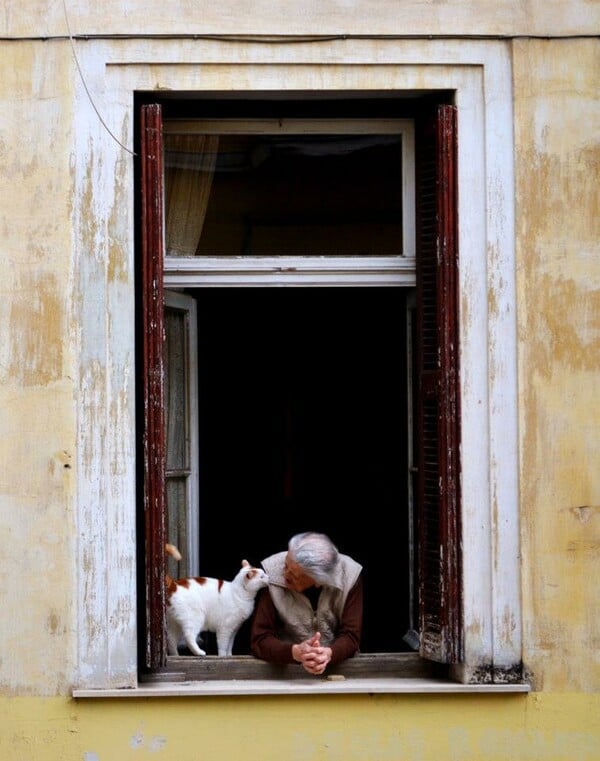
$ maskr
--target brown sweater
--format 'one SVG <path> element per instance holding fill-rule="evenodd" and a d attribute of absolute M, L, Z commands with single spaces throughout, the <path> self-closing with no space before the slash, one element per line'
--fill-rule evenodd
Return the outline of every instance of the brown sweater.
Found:
<path fill-rule="evenodd" d="M 267 588 L 260 591 L 258 595 L 252 623 L 250 648 L 253 656 L 275 664 L 287 664 L 296 663 L 292 656 L 290 643 L 280 640 L 278 633 L 282 628 L 282 624 Z M 359 650 L 362 625 L 363 601 L 363 589 L 362 578 L 360 577 L 348 594 L 340 620 L 335 640 L 330 645 L 332 652 L 331 665 L 336 664 L 352 656 Z"/>

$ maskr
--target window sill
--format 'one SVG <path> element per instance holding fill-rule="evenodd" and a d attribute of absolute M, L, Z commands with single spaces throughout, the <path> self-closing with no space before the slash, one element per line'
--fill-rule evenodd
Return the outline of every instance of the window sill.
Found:
<path fill-rule="evenodd" d="M 267 695 L 379 694 L 476 693 L 525 693 L 530 691 L 530 686 L 524 682 L 467 684 L 449 679 L 446 668 L 421 659 L 416 653 L 396 654 L 360 654 L 331 669 L 331 673 L 318 677 L 310 677 L 298 666 L 274 666 L 248 656 L 217 657 L 211 656 L 200 658 L 185 656 L 169 657 L 166 668 L 161 672 L 147 675 L 135 688 L 107 689 L 73 689 L 73 698 L 170 697 L 204 696 Z"/>
<path fill-rule="evenodd" d="M 288 695 L 292 696 L 334 694 L 378 694 L 503 693 L 526 693 L 530 691 L 530 686 L 524 683 L 516 684 L 461 684 L 456 682 L 413 678 L 351 678 L 333 679 L 325 677 L 287 680 L 218 680 L 183 682 L 166 682 L 143 684 L 131 689 L 75 689 L 72 694 L 74 698 L 133 698 L 211 696 L 260 695 Z"/>

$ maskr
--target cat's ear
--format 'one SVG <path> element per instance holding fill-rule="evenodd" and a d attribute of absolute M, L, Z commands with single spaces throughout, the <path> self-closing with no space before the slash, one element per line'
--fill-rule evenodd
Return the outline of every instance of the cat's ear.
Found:
<path fill-rule="evenodd" d="M 245 559 L 243 560 L 242 561 L 242 567 L 248 567 L 250 566 L 249 562 Z"/>

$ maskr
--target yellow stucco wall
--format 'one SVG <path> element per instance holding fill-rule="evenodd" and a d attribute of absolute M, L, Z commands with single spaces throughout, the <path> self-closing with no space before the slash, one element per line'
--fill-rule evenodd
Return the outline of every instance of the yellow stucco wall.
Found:
<path fill-rule="evenodd" d="M 488 696 L 362 696 L 326 698 L 214 698 L 71 701 L 59 698 L 28 698 L 0 699 L 0 719 L 5 729 L 0 734 L 0 756 L 7 761 L 135 761 L 146 759 L 182 761 L 392 761 L 597 761 L 600 757 L 600 696 L 568 693 L 536 695 Z"/>
<path fill-rule="evenodd" d="M 529 695 L 375 696 L 73 700 L 68 697 L 77 651 L 74 457 L 76 449 L 78 318 L 75 291 L 77 263 L 71 238 L 75 73 L 68 41 L 0 43 L 0 221 L 2 232 L 0 272 L 0 533 L 2 538 L 0 604 L 0 758 L 10 761 L 122 761 L 130 758 L 299 760 L 402 759 L 584 761 L 600 759 L 600 597 L 597 584 L 600 549 L 599 385 L 600 377 L 600 146 L 600 46 L 595 39 L 527 40 L 512 43 L 515 110 L 520 469 L 524 659 L 536 691 Z M 28 16 L 17 13 L 22 3 L 6 3 L 5 34 L 26 34 L 39 18 L 55 31 L 62 25 L 61 4 L 28 3 Z M 520 23 L 526 28 L 529 11 L 541 22 L 535 3 L 497 3 L 487 31 L 506 31 L 513 22 L 508 5 L 518 6 Z M 593 3 L 553 4 L 553 17 L 559 27 L 569 15 L 569 31 L 585 31 Z M 473 13 L 463 3 L 438 4 L 437 18 L 453 5 L 466 32 Z M 152 4 L 151 22 L 162 25 L 168 4 Z M 93 8 L 84 19 L 87 30 L 104 24 Z M 311 31 L 298 16 L 297 31 Z"/>
<path fill-rule="evenodd" d="M 72 68 L 63 44 L 43 46 L 27 42 L 0 47 L 0 197 L 1 256 L 0 269 L 0 410 L 0 533 L 2 537 L 0 611 L 0 667 L 4 691 L 23 684 L 23 662 L 27 668 L 26 691 L 36 694 L 36 684 L 51 683 L 52 691 L 64 689 L 66 676 L 73 669 L 75 646 L 75 516 L 73 467 L 75 447 L 74 360 L 76 349 L 76 327 L 70 307 L 73 288 L 71 226 L 73 111 Z M 29 649 L 25 659 L 22 654 L 25 642 Z"/>
<path fill-rule="evenodd" d="M 520 484 L 521 493 L 525 661 L 532 671 L 538 688 L 564 691 L 576 683 L 581 690 L 597 690 L 600 685 L 600 597 L 597 584 L 600 555 L 600 408 L 597 385 L 600 379 L 600 167 L 600 46 L 597 41 L 516 42 L 514 48 L 517 204 L 517 260 L 521 461 Z"/>
<path fill-rule="evenodd" d="M 306 0 L 286 5 L 285 13 L 274 12 L 273 0 L 222 0 L 217 4 L 200 0 L 106 0 L 101 6 L 92 0 L 67 0 L 63 3 L 44 0 L 4 0 L 5 12 L 0 19 L 0 29 L 8 36 L 27 36 L 33 30 L 44 36 L 65 32 L 65 7 L 69 15 L 73 32 L 93 34 L 120 34 L 124 32 L 191 34 L 271 34 L 275 35 L 338 34 L 462 35 L 574 35 L 598 32 L 599 5 L 593 0 L 500 0 L 451 0 L 426 2 L 419 0 L 378 0 L 376 6 L 368 0 Z"/>

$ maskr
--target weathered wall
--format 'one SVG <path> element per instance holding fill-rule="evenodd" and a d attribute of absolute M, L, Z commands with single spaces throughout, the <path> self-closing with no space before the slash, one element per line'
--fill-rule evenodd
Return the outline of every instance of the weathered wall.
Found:
<path fill-rule="evenodd" d="M 74 472 L 78 456 L 76 399 L 83 399 L 79 313 L 87 264 L 86 249 L 73 242 L 75 144 L 81 162 L 90 164 L 89 209 L 93 209 L 92 187 L 104 158 L 90 154 L 76 96 L 77 74 L 68 42 L 0 42 L 0 218 L 2 234 L 0 321 L 0 530 L 3 537 L 0 594 L 0 757 L 16 761 L 165 757 L 181 759 L 354 759 L 536 759 L 585 761 L 599 758 L 600 612 L 597 582 L 600 536 L 599 406 L 596 401 L 600 367 L 600 197 L 597 180 L 600 161 L 600 47 L 596 39 L 526 40 L 512 42 L 515 116 L 520 456 L 524 657 L 538 691 L 529 696 L 380 696 L 267 698 L 75 701 L 68 697 L 74 678 L 78 642 L 75 616 L 77 585 L 76 537 L 78 532 Z M 207 4 L 162 2 L 77 3 L 66 0 L 74 33 L 122 32 L 131 27 L 151 33 L 225 33 L 584 34 L 597 31 L 599 6 L 594 2 L 384 3 L 340 2 L 303 3 L 274 14 L 272 2 Z M 3 37 L 64 35 L 63 3 L 6 1 L 0 25 Z M 106 279 L 131 278 L 126 269 L 130 252 L 117 250 L 107 265 Z M 116 209 L 108 226 L 108 237 L 129 223 Z M 119 453 L 113 453 L 105 478 L 119 465 Z M 101 302 L 97 310 L 100 333 L 105 316 Z M 128 205 L 128 191 L 122 188 L 122 209 Z M 228 729 L 223 733 L 223 710 L 227 711 Z"/>
<path fill-rule="evenodd" d="M 9 701 L 0 697 L 0 718 L 11 731 L 0 731 L 0 755 L 7 761 L 166 761 L 385 761 L 598 761 L 600 726 L 600 701 L 597 696 L 537 693 L 530 696 L 424 696 L 420 695 L 386 696 L 235 698 L 204 699 L 67 701 L 63 699 L 15 698 Z"/>
<path fill-rule="evenodd" d="M 525 637 L 525 659 L 541 689 L 568 690 L 573 683 L 583 690 L 598 690 L 600 683 L 600 598 L 597 587 L 600 553 L 600 406 L 597 399 L 600 376 L 600 174 L 600 46 L 597 41 L 581 42 L 525 42 L 514 43 L 516 145 L 519 349 L 521 496 Z"/>
<path fill-rule="evenodd" d="M 51 691 L 63 691 L 73 672 L 75 640 L 75 523 L 73 467 L 75 450 L 74 365 L 77 317 L 72 314 L 72 253 L 70 220 L 72 189 L 71 147 L 73 136 L 72 66 L 62 47 L 25 43 L 0 47 L 0 222 L 2 233 L 0 320 L 2 335 L 0 343 L 0 534 L 3 538 L 0 594 L 1 682 L 7 693 L 20 684 L 20 691 L 36 694 L 39 684 L 52 685 Z"/>
<path fill-rule="evenodd" d="M 414 0 L 378 0 L 376 6 L 368 0 L 310 0 L 286 5 L 285 13 L 277 12 L 273 0 L 222 0 L 218 4 L 204 0 L 108 0 L 101 5 L 89 0 L 29 0 L 26 6 L 18 0 L 4 0 L 5 11 L 0 22 L 3 36 L 26 36 L 34 32 L 36 36 L 64 34 L 66 29 L 64 6 L 68 12 L 72 32 L 84 34 L 111 34 L 136 33 L 161 34 L 199 34 L 342 35 L 346 34 L 411 35 L 572 35 L 597 33 L 600 10 L 595 0 L 519 0 L 449 0 L 445 2 Z"/>

